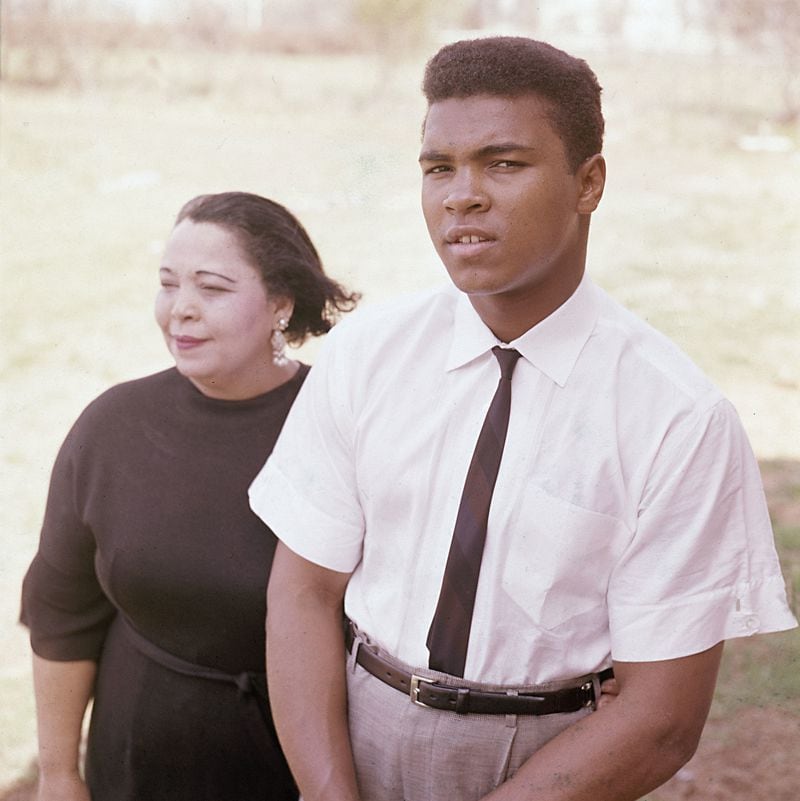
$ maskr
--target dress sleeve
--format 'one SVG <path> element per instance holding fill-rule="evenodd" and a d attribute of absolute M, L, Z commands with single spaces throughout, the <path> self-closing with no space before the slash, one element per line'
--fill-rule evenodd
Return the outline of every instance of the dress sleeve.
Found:
<path fill-rule="evenodd" d="M 708 411 L 685 423 L 680 434 L 666 439 L 650 474 L 641 503 L 635 536 L 611 575 L 608 592 L 609 616 L 613 658 L 622 661 L 646 661 L 676 658 L 700 652 L 725 639 L 793 628 L 796 624 L 786 602 L 785 586 L 779 565 L 758 466 L 736 412 L 728 402 L 722 399 Z"/>
<path fill-rule="evenodd" d="M 353 371 L 358 360 L 339 337 L 343 322 L 328 334 L 319 358 L 311 370 L 288 416 L 275 448 L 248 490 L 251 508 L 289 548 L 310 561 L 336 571 L 351 572 L 361 559 L 364 520 L 357 489 L 355 458 L 355 413 L 353 395 L 356 380 Z"/>
<path fill-rule="evenodd" d="M 60 451 L 53 469 L 38 550 L 24 578 L 22 587 L 21 620 L 29 629 L 32 649 L 37 655 L 53 661 L 94 660 L 98 658 L 107 630 L 115 611 L 99 584 L 94 567 L 95 543 L 93 533 L 84 521 L 81 509 L 88 477 L 81 465 L 91 462 L 87 440 L 81 435 L 80 420 L 69 434 Z"/>

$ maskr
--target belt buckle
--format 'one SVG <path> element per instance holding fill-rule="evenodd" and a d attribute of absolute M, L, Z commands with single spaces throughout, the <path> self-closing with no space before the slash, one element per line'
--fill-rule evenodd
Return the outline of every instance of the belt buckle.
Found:
<path fill-rule="evenodd" d="M 430 684 L 434 684 L 435 681 L 412 673 L 409 688 L 409 695 L 411 702 L 421 707 L 431 708 L 430 706 L 419 700 L 420 685 L 421 683 Z"/>

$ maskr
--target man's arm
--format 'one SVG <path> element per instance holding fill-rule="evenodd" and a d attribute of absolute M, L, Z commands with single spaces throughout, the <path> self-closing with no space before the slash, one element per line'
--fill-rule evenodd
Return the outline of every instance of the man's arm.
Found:
<path fill-rule="evenodd" d="M 712 700 L 723 644 L 719 643 L 707 651 L 684 658 L 654 662 L 631 663 L 615 662 L 614 668 L 619 690 L 617 697 L 563 732 L 529 758 L 513 777 L 484 798 L 488 801 L 634 801 L 664 782 L 691 758 L 697 746 Z"/>
<path fill-rule="evenodd" d="M 279 542 L 272 567 L 267 600 L 267 666 L 269 695 L 276 728 L 285 754 L 305 801 L 358 801 L 358 792 L 348 731 L 343 626 L 343 597 L 350 574 L 329 570 L 306 560 Z"/>

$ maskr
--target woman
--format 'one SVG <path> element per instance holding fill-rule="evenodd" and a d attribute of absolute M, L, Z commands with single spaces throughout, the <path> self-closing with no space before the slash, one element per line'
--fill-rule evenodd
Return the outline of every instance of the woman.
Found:
<path fill-rule="evenodd" d="M 164 252 L 155 314 L 176 367 L 111 389 L 88 406 L 69 433 L 54 467 L 39 548 L 23 583 L 22 619 L 31 631 L 40 756 L 39 801 L 213 800 L 296 799 L 296 791 L 276 739 L 268 708 L 264 672 L 265 590 L 276 538 L 249 509 L 246 490 L 271 449 L 309 367 L 287 358 L 284 344 L 329 331 L 335 313 L 350 309 L 357 300 L 324 274 L 317 252 L 300 223 L 284 207 L 253 194 L 228 193 L 197 197 L 182 208 Z M 86 785 L 78 773 L 81 725 L 89 700 L 94 696 L 86 759 Z"/>

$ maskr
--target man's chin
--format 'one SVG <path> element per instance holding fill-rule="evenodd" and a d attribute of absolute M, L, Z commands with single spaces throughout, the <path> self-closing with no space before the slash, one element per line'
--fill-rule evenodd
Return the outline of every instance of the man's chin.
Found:
<path fill-rule="evenodd" d="M 448 273 L 451 281 L 458 290 L 470 296 L 484 296 L 503 292 L 503 286 L 497 281 L 497 277 L 486 270 L 480 270 L 460 268 L 454 269 L 448 268 Z"/>

